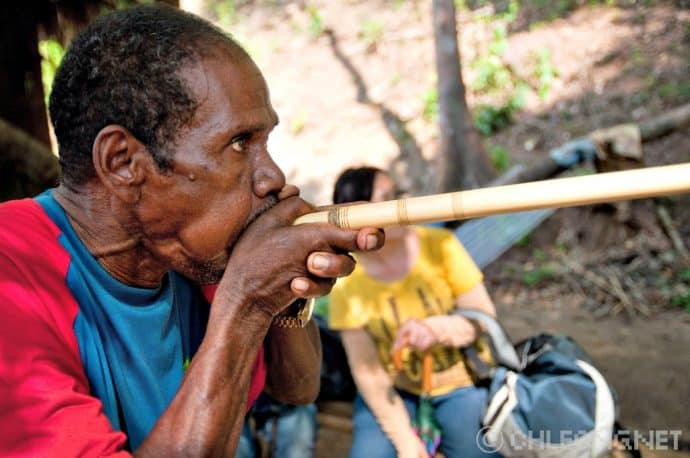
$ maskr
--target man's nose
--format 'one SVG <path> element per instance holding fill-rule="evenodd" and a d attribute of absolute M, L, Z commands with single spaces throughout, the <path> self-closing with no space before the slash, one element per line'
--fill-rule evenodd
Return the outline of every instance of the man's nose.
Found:
<path fill-rule="evenodd" d="M 268 152 L 266 152 L 257 158 L 257 162 L 253 176 L 254 194 L 262 198 L 272 193 L 278 192 L 285 186 L 286 182 L 285 176 L 283 172 L 273 160 Z"/>

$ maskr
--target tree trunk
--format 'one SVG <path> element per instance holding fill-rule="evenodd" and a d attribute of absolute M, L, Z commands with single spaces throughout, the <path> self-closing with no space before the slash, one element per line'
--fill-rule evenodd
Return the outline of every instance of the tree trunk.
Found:
<path fill-rule="evenodd" d="M 47 188 L 57 185 L 59 177 L 59 166 L 58 161 L 47 146 L 34 139 L 25 132 L 0 118 L 0 201 L 31 196 L 35 195 Z"/>
<path fill-rule="evenodd" d="M 464 85 L 462 79 L 457 37 L 454 0 L 433 0 L 432 8 L 438 82 L 439 117 L 440 123 L 441 145 L 440 158 L 443 168 L 443 177 L 442 190 L 446 192 L 480 187 L 491 179 L 494 174 L 478 133 L 475 129 L 466 102 Z"/>
<path fill-rule="evenodd" d="M 38 48 L 37 25 L 42 15 L 43 7 L 41 2 L 31 1 L 24 3 L 16 1 L 0 2 L 0 74 L 0 116 L 24 130 L 40 141 L 49 144 L 49 138 Z"/>

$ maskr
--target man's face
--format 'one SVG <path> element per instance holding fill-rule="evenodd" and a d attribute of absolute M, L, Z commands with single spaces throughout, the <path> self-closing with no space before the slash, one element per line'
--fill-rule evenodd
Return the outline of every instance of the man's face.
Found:
<path fill-rule="evenodd" d="M 264 79 L 251 60 L 237 52 L 219 52 L 182 72 L 199 104 L 193 119 L 179 134 L 173 146 L 171 171 L 151 177 L 148 196 L 141 206 L 140 216 L 148 250 L 166 266 L 202 283 L 216 282 L 220 279 L 227 263 L 229 250 L 245 227 L 262 212 L 276 203 L 276 194 L 285 184 L 285 176 L 270 157 L 266 146 L 269 134 L 278 121 L 272 106 Z"/>

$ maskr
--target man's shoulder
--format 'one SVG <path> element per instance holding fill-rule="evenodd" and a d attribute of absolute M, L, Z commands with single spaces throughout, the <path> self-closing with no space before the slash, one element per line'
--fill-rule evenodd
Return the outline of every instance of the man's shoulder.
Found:
<path fill-rule="evenodd" d="M 61 233 L 59 229 L 35 199 L 24 199 L 0 204 L 0 221 L 4 221 L 0 228 L 0 279 L 3 283 L 3 287 L 0 291 L 0 302 L 5 313 L 18 325 L 6 331 L 4 337 L 11 340 L 14 333 L 30 331 L 37 341 L 48 336 L 45 329 L 51 329 L 53 334 L 70 335 L 73 318 L 77 312 L 77 307 L 66 285 L 65 280 L 70 260 L 69 256 L 62 247 L 58 239 Z"/>
<path fill-rule="evenodd" d="M 7 289 L 13 286 L 17 289 L 16 294 L 43 296 L 42 291 L 50 291 L 51 297 L 65 289 L 65 277 L 69 264 L 70 258 L 59 242 L 60 230 L 35 199 L 21 199 L 0 204 L 0 219 L 3 223 L 0 227 L 0 277 L 6 281 Z M 10 300 L 9 295 L 5 295 L 5 300 Z"/>
<path fill-rule="evenodd" d="M 2 248 L 15 246 L 13 242 L 26 241 L 36 241 L 42 239 L 56 239 L 60 232 L 58 227 L 55 225 L 46 212 L 36 200 L 31 198 L 24 198 L 26 199 L 14 200 L 0 203 L 0 221 L 4 221 L 0 228 L 0 239 L 2 242 Z"/>

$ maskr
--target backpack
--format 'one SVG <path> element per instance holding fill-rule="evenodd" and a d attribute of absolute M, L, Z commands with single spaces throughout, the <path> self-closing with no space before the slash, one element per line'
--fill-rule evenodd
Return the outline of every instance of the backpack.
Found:
<path fill-rule="evenodd" d="M 489 338 L 489 342 L 497 367 L 489 368 L 471 353 L 466 354 L 469 364 L 488 385 L 489 401 L 482 421 L 484 436 L 478 439 L 478 445 L 485 451 L 497 451 L 505 457 L 599 457 L 607 454 L 611 447 L 616 414 L 615 394 L 584 350 L 568 336 L 541 334 L 527 339 L 513 346 L 502 328 L 493 317 L 474 310 L 456 310 L 458 314 L 481 324 Z"/>

